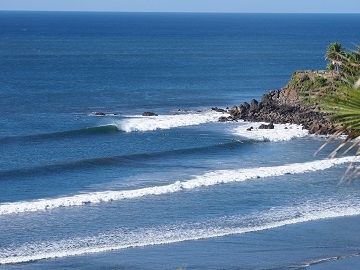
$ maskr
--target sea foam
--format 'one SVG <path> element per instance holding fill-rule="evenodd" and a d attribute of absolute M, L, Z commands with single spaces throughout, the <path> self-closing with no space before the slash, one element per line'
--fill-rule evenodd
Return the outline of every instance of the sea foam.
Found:
<path fill-rule="evenodd" d="M 0 264 L 10 264 L 26 262 L 45 259 L 57 258 L 125 249 L 132 247 L 141 247 L 145 246 L 167 244 L 202 239 L 206 239 L 231 235 L 247 233 L 276 228 L 283 226 L 324 219 L 360 215 L 360 206 L 359 201 L 347 201 L 327 200 L 319 197 L 319 201 L 312 201 L 306 202 L 293 206 L 284 206 L 276 207 L 266 210 L 253 212 L 246 215 L 220 217 L 203 221 L 180 223 L 165 225 L 157 227 L 120 229 L 100 234 L 53 241 L 37 242 L 27 243 L 20 246 L 0 247 Z"/>
<path fill-rule="evenodd" d="M 232 170 L 219 170 L 208 172 L 204 174 L 196 176 L 192 179 L 181 181 L 177 181 L 171 184 L 159 186 L 154 186 L 130 190 L 112 190 L 86 193 L 63 197 L 41 199 L 29 201 L 20 201 L 0 204 L 0 215 L 15 214 L 26 212 L 32 212 L 41 211 L 63 207 L 80 206 L 90 204 L 106 203 L 107 202 L 138 198 L 148 196 L 153 196 L 173 193 L 221 184 L 231 183 L 244 181 L 261 178 L 281 176 L 288 174 L 296 174 L 324 170 L 339 164 L 349 163 L 354 161 L 359 162 L 356 157 L 350 156 L 341 158 L 320 160 L 302 163 L 295 163 L 279 166 L 251 168 Z"/>
<path fill-rule="evenodd" d="M 151 131 L 161 129 L 169 129 L 178 127 L 198 125 L 211 122 L 217 122 L 220 116 L 229 115 L 227 114 L 221 113 L 214 111 L 204 111 L 197 113 L 182 113 L 170 115 L 148 116 L 142 116 L 138 115 L 132 116 L 128 116 L 120 120 L 113 122 L 112 124 L 117 126 L 119 130 L 127 132 L 142 131 Z"/>
<path fill-rule="evenodd" d="M 305 129 L 303 129 L 303 126 L 294 124 L 274 124 L 274 129 L 259 129 L 258 127 L 262 124 L 269 124 L 267 123 L 261 123 L 257 122 L 253 123 L 246 122 L 242 122 L 235 128 L 232 131 L 233 134 L 243 137 L 259 141 L 268 141 L 272 142 L 285 141 L 306 136 L 310 133 Z"/>

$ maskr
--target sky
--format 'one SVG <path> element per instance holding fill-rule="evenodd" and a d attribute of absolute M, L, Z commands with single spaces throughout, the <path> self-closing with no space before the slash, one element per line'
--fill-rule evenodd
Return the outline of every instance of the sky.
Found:
<path fill-rule="evenodd" d="M 0 10 L 27 10 L 50 11 L 103 11 L 126 12 L 209 12 L 254 13 L 360 13 L 360 0 L 0 0 Z"/>

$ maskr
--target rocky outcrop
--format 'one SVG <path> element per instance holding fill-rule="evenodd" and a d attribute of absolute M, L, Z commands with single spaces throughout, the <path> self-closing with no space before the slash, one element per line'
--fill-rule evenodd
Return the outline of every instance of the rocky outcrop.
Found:
<path fill-rule="evenodd" d="M 295 90 L 289 88 L 285 88 L 280 90 L 271 91 L 263 96 L 260 102 L 254 99 L 249 103 L 245 102 L 238 106 L 235 106 L 227 111 L 230 113 L 230 117 L 222 117 L 221 121 L 234 121 L 243 120 L 253 122 L 269 122 L 270 125 L 263 126 L 260 128 L 273 128 L 273 123 L 281 124 L 288 123 L 301 125 L 312 134 L 319 134 L 323 135 L 332 134 L 335 132 L 335 127 L 325 114 L 319 111 L 316 103 L 307 103 L 301 102 Z"/>

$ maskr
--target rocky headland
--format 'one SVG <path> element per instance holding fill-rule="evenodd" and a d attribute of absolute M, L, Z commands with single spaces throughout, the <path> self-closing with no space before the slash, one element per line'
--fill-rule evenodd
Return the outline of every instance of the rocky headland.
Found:
<path fill-rule="evenodd" d="M 317 102 L 308 98 L 304 98 L 305 96 L 309 97 L 312 91 L 313 93 L 329 88 L 331 83 L 336 76 L 332 73 L 313 71 L 296 71 L 289 83 L 282 89 L 271 91 L 263 95 L 260 102 L 254 99 L 249 102 L 245 102 L 226 111 L 231 115 L 227 117 L 220 117 L 218 121 L 235 121 L 242 120 L 252 122 L 267 122 L 271 124 L 264 125 L 258 128 L 273 128 L 273 123 L 278 124 L 282 124 L 286 123 L 302 125 L 306 129 L 312 134 L 328 135 L 335 133 L 335 127 L 327 115 L 319 110 Z M 223 111 L 223 109 L 213 108 L 214 110 Z"/>

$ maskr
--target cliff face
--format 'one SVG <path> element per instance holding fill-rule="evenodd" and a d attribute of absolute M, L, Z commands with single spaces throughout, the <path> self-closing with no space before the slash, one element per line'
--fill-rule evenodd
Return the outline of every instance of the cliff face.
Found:
<path fill-rule="evenodd" d="M 229 110 L 230 117 L 218 119 L 221 121 L 236 121 L 240 119 L 247 121 L 256 122 L 285 123 L 289 123 L 302 125 L 306 129 L 312 134 L 318 134 L 325 135 L 335 133 L 335 128 L 329 119 L 327 115 L 319 111 L 316 102 L 310 102 L 311 92 L 316 92 L 327 91 L 329 80 L 324 79 L 325 73 L 312 72 L 296 72 L 287 86 L 279 90 L 275 90 L 263 95 L 261 102 L 254 99 L 249 103 L 245 102 L 239 106 L 235 106 Z M 304 96 L 308 97 L 304 101 Z"/>

